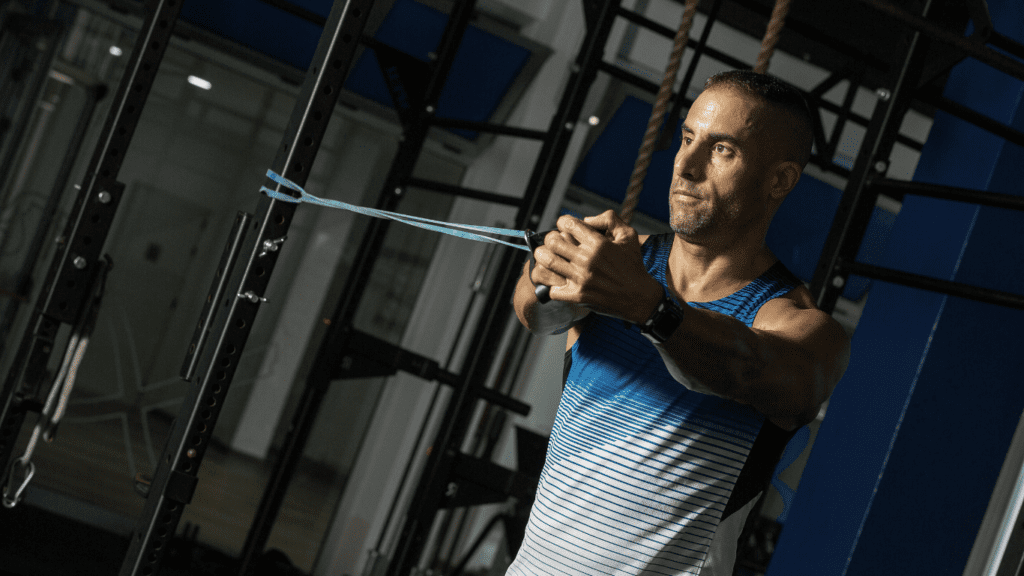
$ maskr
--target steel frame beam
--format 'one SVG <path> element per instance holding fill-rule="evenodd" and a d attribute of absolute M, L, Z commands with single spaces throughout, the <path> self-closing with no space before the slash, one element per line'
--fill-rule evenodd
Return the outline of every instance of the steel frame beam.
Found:
<path fill-rule="evenodd" d="M 1024 309 L 1024 296 L 1012 293 L 970 285 L 853 261 L 847 261 L 840 259 L 837 263 L 837 271 L 846 274 L 854 274 L 870 278 L 1002 306 L 1020 309 Z M 884 179 L 873 179 L 868 184 L 878 193 L 884 193 L 893 197 L 902 197 L 907 194 L 916 195 L 1013 210 L 1024 211 L 1024 197 L 978 190 L 932 184 Z"/>
<path fill-rule="evenodd" d="M 927 56 L 927 40 L 923 33 L 915 31 L 900 65 L 894 67 L 889 92 L 889 98 L 880 100 L 876 107 L 833 221 L 812 281 L 811 291 L 819 308 L 828 313 L 832 313 L 849 275 L 841 272 L 838 265 L 840 261 L 853 261 L 868 225 L 877 199 L 877 191 L 867 185 L 871 177 L 886 172 L 889 165 L 888 160 L 902 119 L 909 107 Z M 928 0 L 923 11 L 926 18 L 935 2 Z"/>
<path fill-rule="evenodd" d="M 991 304 L 1018 309 L 1024 309 L 1024 296 L 1007 292 L 983 288 L 976 286 L 907 272 L 858 262 L 847 262 L 840 260 L 837 265 L 837 270 L 846 274 L 854 274 L 883 281 Z"/>
<path fill-rule="evenodd" d="M 152 482 L 142 515 L 134 531 L 120 572 L 121 576 L 147 576 L 157 573 L 168 542 L 196 486 L 198 470 L 272 272 L 279 252 L 265 247 L 285 238 L 297 205 L 261 196 L 253 219 L 244 214 L 239 216 L 204 312 L 204 319 L 186 359 L 186 372 L 198 373 L 198 379 L 183 402 Z M 338 98 L 374 0 L 338 0 L 333 6 L 272 167 L 275 172 L 301 185 L 305 183 Z M 231 253 L 244 256 L 239 265 L 232 265 Z M 292 194 L 279 185 L 273 184 L 276 190 Z"/>
<path fill-rule="evenodd" d="M 1024 78 L 1024 63 L 990 48 L 982 41 L 961 36 L 925 18 L 913 14 L 885 0 L 858 0 L 863 3 L 907 25 L 916 31 L 924 33 L 935 40 L 951 46 L 963 53 L 1015 78 Z M 996 42 L 1018 54 L 1024 51 L 1024 47 L 1000 34 Z"/>
<path fill-rule="evenodd" d="M 1024 197 L 987 191 L 925 183 L 880 178 L 871 180 L 870 185 L 879 192 L 895 197 L 901 197 L 906 194 L 925 196 L 987 206 L 1024 211 Z"/>
<path fill-rule="evenodd" d="M 75 325 L 91 292 L 102 249 L 124 190 L 117 177 L 173 30 L 181 6 L 179 0 L 154 0 L 139 35 L 99 136 L 99 140 L 61 238 L 62 243 L 53 259 L 28 325 L 5 378 L 0 398 L 0 464 L 5 472 L 10 465 L 13 447 L 28 411 L 39 408 L 33 398 L 42 386 L 47 364 L 55 346 L 58 329 L 62 324 Z"/>
<path fill-rule="evenodd" d="M 456 196 L 473 199 L 482 200 L 488 202 L 518 207 L 521 203 L 521 199 L 500 194 L 479 190 L 423 179 L 410 177 L 405 180 L 405 186 L 441 192 Z"/>
<path fill-rule="evenodd" d="M 86 93 L 86 103 L 78 119 L 43 209 L 43 216 L 29 245 L 28 255 L 41 253 L 61 196 L 68 183 L 77 153 L 81 146 L 94 115 L 96 107 L 105 88 L 98 85 L 82 87 Z M 3 353 L 8 333 L 14 323 L 15 317 L 20 307 L 21 300 L 14 298 L 4 306 L 0 316 L 0 357 Z M 31 289 L 32 271 L 36 262 L 27 257 L 17 275 L 13 289 L 16 295 L 27 300 Z M 0 252 L 4 247 L 4 242 L 0 239 Z"/>
<path fill-rule="evenodd" d="M 851 60 L 863 63 L 878 70 L 885 70 L 888 63 L 880 60 L 876 57 L 862 51 L 856 46 L 836 41 L 814 26 L 800 21 L 794 18 L 788 18 L 785 25 L 785 29 L 793 31 L 808 39 L 830 48 L 843 55 Z M 767 22 L 772 12 L 772 3 L 764 3 L 757 0 L 733 0 L 731 1 L 763 16 Z"/>
<path fill-rule="evenodd" d="M 921 101 L 934 106 L 938 109 L 957 117 L 1019 146 L 1024 147 L 1024 133 L 993 119 L 970 108 L 943 96 L 937 91 L 924 90 L 916 96 Z"/>
<path fill-rule="evenodd" d="M 845 122 L 852 121 L 866 127 L 871 120 L 852 111 L 853 99 L 867 65 L 881 67 L 878 62 L 857 62 L 844 71 L 832 74 L 817 87 L 808 92 L 801 91 L 808 103 L 815 111 L 815 141 L 821 151 L 812 157 L 811 162 L 824 170 L 849 178 L 851 171 L 831 161 Z M 705 53 L 712 58 L 737 69 L 750 68 L 749 64 L 707 45 L 707 37 L 713 24 L 717 19 L 717 12 L 722 0 L 716 0 L 709 10 L 708 17 L 700 40 L 688 40 L 688 47 L 695 51 L 682 85 L 688 86 L 699 58 Z M 599 69 L 615 78 L 651 93 L 658 92 L 658 85 L 612 63 L 602 62 Z M 676 31 L 630 10 L 620 8 L 617 15 L 664 37 L 673 38 Z M 850 79 L 851 85 L 841 106 L 821 98 L 822 94 L 844 79 Z M 830 138 L 826 138 L 821 128 L 820 115 L 821 109 L 836 114 L 839 118 Z M 682 106 L 693 104 L 682 94 L 673 95 L 675 103 L 669 120 L 666 125 L 673 125 L 680 118 Z M 895 137 L 897 142 L 914 150 L 922 150 L 922 144 L 897 132 Z M 764 8 L 743 0 L 731 0 L 736 3 L 756 12 L 770 15 Z M 801 27 L 800 33 L 823 44 L 829 45 L 825 40 L 811 30 Z M 669 132 L 663 132 L 659 144 L 661 149 L 668 145 Z M 849 51 L 840 46 L 836 49 L 847 56 Z"/>
<path fill-rule="evenodd" d="M 912 98 L 918 98 L 930 103 L 1007 140 L 1019 144 L 1023 135 L 1016 130 L 935 94 L 918 94 L 922 71 L 927 64 L 926 38 L 932 37 L 1003 72 L 1024 80 L 1024 64 L 984 46 L 981 41 L 959 37 L 928 18 L 930 1 L 921 16 L 915 16 L 881 0 L 859 0 L 906 24 L 914 30 L 914 38 L 893 85 L 890 99 L 877 107 L 834 221 L 817 267 L 811 289 L 820 308 L 829 313 L 833 310 L 849 275 L 854 274 L 1009 307 L 1022 307 L 1023 296 L 908 273 L 856 262 L 856 254 L 859 249 L 878 194 L 885 193 L 899 197 L 907 193 L 1011 209 L 1022 209 L 1020 198 L 983 191 L 968 190 L 931 184 L 893 181 L 881 177 L 887 169 L 894 134 Z M 987 7 L 971 3 L 972 13 L 981 19 L 980 26 L 984 27 Z"/>
<path fill-rule="evenodd" d="M 433 381 L 450 386 L 457 386 L 459 382 L 459 375 L 442 368 L 437 361 L 402 348 L 370 334 L 351 328 L 350 339 L 340 360 L 336 364 L 332 379 L 358 378 L 394 375 L 400 370 L 429 381 Z M 491 388 L 481 388 L 476 391 L 480 399 L 510 411 L 524 416 L 529 414 L 530 406 Z"/>
<path fill-rule="evenodd" d="M 448 492 L 449 481 L 458 457 L 457 448 L 470 422 L 475 406 L 470 392 L 475 383 L 486 381 L 492 360 L 496 352 L 492 344 L 499 341 L 509 319 L 507 305 L 520 271 L 521 258 L 506 251 L 501 256 L 498 277 L 483 309 L 484 314 L 475 331 L 463 374 L 464 385 L 456 390 L 448 405 L 398 539 L 398 547 L 386 572 L 389 576 L 408 575 L 419 561 L 436 514 L 454 494 Z M 540 153 L 540 158 L 531 175 L 522 207 L 517 215 L 514 227 L 521 228 L 536 223 L 549 195 L 591 84 L 595 80 L 619 2 L 615 0 L 607 0 L 599 6 L 594 2 L 584 2 L 587 29 L 583 43 L 572 68 L 572 73 Z"/>
<path fill-rule="evenodd" d="M 242 566 L 244 572 L 264 548 L 315 421 L 321 402 L 337 372 L 338 354 L 346 349 L 350 340 L 356 337 L 353 327 L 353 319 L 368 285 L 368 281 L 382 249 L 391 221 L 374 219 L 370 223 L 356 252 L 356 258 L 308 376 L 279 454 L 243 547 Z M 424 147 L 440 95 L 464 33 L 475 8 L 475 0 L 460 0 L 454 7 L 440 41 L 436 59 L 431 63 L 426 80 L 426 87 L 422 92 L 402 83 L 402 59 L 389 64 L 380 63 L 384 67 L 394 66 L 393 74 L 385 74 L 403 127 L 403 137 L 375 206 L 379 209 L 394 211 L 402 199 L 417 160 Z M 381 55 L 394 51 L 371 40 L 368 44 Z M 465 388 L 465 383 L 460 380 L 455 389 Z M 418 66 L 418 62 L 408 61 L 406 66 Z"/>

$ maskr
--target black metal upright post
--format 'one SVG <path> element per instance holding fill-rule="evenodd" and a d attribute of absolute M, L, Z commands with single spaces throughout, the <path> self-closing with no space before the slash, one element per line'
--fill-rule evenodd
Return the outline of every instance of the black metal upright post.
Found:
<path fill-rule="evenodd" d="M 961 189 L 930 184 L 894 181 L 885 178 L 889 155 L 896 140 L 900 122 L 913 99 L 920 97 L 919 85 L 928 81 L 921 77 L 929 64 L 927 46 L 934 39 L 962 52 L 952 60 L 940 54 L 939 61 L 949 64 L 967 55 L 1017 78 L 1024 78 L 1024 64 L 971 38 L 962 38 L 937 21 L 954 13 L 952 0 L 928 2 L 920 17 L 908 13 L 896 6 L 879 0 L 860 0 L 865 4 L 901 21 L 913 30 L 912 40 L 904 58 L 895 65 L 892 88 L 879 89 L 880 102 L 875 111 L 819 261 L 811 288 L 819 307 L 828 312 L 833 310 L 849 275 L 854 274 L 913 287 L 1010 307 L 1024 308 L 1023 296 L 856 262 L 856 257 L 878 196 L 882 192 L 901 197 L 905 193 L 1021 210 L 1019 198 L 982 191 Z M 1010 141 L 1021 142 L 1021 133 L 939 96 L 924 93 L 924 99 L 933 101 L 948 112 Z"/>
<path fill-rule="evenodd" d="M 0 398 L 0 464 L 6 472 L 10 464 L 14 444 L 28 411 L 42 409 L 34 397 L 43 385 L 46 367 L 54 348 L 58 330 L 61 324 L 75 325 L 91 290 L 103 246 L 125 187 L 117 177 L 173 30 L 181 5 L 180 0 L 155 0 L 150 3 L 148 15 L 143 24 L 99 137 L 98 143 L 61 238 L 61 245 L 53 259 L 31 318 L 5 378 Z"/>
<path fill-rule="evenodd" d="M 4 56 L 0 63 L 0 143 L 0 187 L 9 175 L 16 172 L 14 163 L 26 130 L 33 115 L 32 111 L 41 93 L 65 30 L 62 22 L 45 18 L 41 9 L 34 14 L 16 13 L 11 7 L 6 10 L 0 9 L 0 51 Z M 6 117 L 8 112 L 13 112 L 13 120 Z"/>
<path fill-rule="evenodd" d="M 518 255 L 505 251 L 501 257 L 494 289 L 484 303 L 482 316 L 473 335 L 458 385 L 450 399 L 399 536 L 397 548 L 387 570 L 388 576 L 408 575 L 419 561 L 436 514 L 450 494 L 448 487 L 458 455 L 459 443 L 464 436 L 475 408 L 473 389 L 486 382 L 497 346 L 511 316 L 508 306 L 522 260 Z M 615 0 L 583 0 L 587 29 L 583 43 L 572 68 L 572 73 L 540 153 L 540 159 L 533 171 L 514 224 L 517 229 L 536 224 L 550 194 L 590 86 L 595 80 L 619 2 Z"/>
<path fill-rule="evenodd" d="M 279 253 L 276 247 L 284 240 L 297 204 L 261 196 L 251 228 L 247 217 L 238 220 L 243 225 L 231 239 L 232 246 L 227 250 L 183 370 L 184 375 L 199 375 L 182 405 L 152 482 L 143 513 L 133 533 L 120 575 L 148 576 L 156 573 L 185 506 L 189 503 L 197 483 L 197 473 Z M 301 185 L 305 183 L 338 98 L 374 0 L 338 0 L 333 6 L 272 167 L 275 172 Z M 229 255 L 236 252 L 244 257 L 234 266 Z M 280 185 L 274 184 L 278 191 L 290 193 Z"/>
<path fill-rule="evenodd" d="M 391 221 L 374 218 L 364 234 L 341 296 L 315 358 L 295 412 L 243 548 L 242 558 L 243 574 L 257 555 L 262 552 L 302 455 L 324 396 L 336 374 L 339 350 L 345 348 L 352 335 L 352 323 L 383 245 Z M 475 8 L 475 0 L 463 0 L 456 3 L 450 15 L 436 52 L 437 58 L 429 67 L 369 39 L 389 82 L 403 128 L 403 137 L 375 206 L 379 209 L 393 211 L 398 207 L 424 145 L 447 77 Z M 425 89 L 412 84 L 418 80 L 425 83 Z"/>
<path fill-rule="evenodd" d="M 811 287 L 818 307 L 831 314 L 848 279 L 847 273 L 837 271 L 842 260 L 852 261 L 855 257 L 871 217 L 879 193 L 869 186 L 871 179 L 884 177 L 889 167 L 889 158 L 903 118 L 910 105 L 918 85 L 927 55 L 928 37 L 917 31 L 911 37 L 907 50 L 902 58 L 896 60 L 889 85 L 877 91 L 878 101 L 840 202 L 815 272 Z M 921 14 L 927 18 L 935 1 L 928 0 Z"/>
<path fill-rule="evenodd" d="M 92 119 L 99 100 L 104 89 L 98 85 L 85 87 L 86 102 L 77 121 L 60 166 L 42 211 L 42 216 L 25 253 L 27 255 L 15 278 L 14 295 L 24 296 L 31 292 L 32 270 L 36 264 L 35 255 L 42 253 L 50 227 L 63 192 L 66 188 L 78 153 Z M 8 333 L 13 326 L 16 315 L 22 303 L 17 297 L 0 307 L 0 358 L 3 354 Z M 0 253 L 6 245 L 4 239 L 0 239 Z"/>

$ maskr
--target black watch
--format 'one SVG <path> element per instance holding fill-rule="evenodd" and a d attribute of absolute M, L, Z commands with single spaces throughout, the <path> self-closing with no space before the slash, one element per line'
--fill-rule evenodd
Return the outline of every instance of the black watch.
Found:
<path fill-rule="evenodd" d="M 684 313 L 683 309 L 673 301 L 667 294 L 659 303 L 652 314 L 640 327 L 641 333 L 654 343 L 663 343 L 671 337 L 682 321 Z"/>

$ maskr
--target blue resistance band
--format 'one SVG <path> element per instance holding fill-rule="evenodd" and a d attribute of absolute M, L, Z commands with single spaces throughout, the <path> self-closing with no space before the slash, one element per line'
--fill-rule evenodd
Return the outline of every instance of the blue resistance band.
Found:
<path fill-rule="evenodd" d="M 527 246 L 481 234 L 491 234 L 510 237 L 525 238 L 527 232 L 516 230 L 475 225 L 455 224 L 371 208 L 362 207 L 335 200 L 324 199 L 307 193 L 302 187 L 268 169 L 267 176 L 274 181 L 301 194 L 301 198 L 295 198 L 289 195 L 272 190 L 264 186 L 260 190 L 273 199 L 295 203 L 305 202 L 322 206 L 347 210 L 364 215 L 392 220 L 429 230 L 472 240 L 496 243 L 527 251 L 531 251 Z"/>

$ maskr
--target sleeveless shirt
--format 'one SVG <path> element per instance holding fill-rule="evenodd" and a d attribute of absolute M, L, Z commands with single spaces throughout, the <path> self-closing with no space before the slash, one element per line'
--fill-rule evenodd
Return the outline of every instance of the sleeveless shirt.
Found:
<path fill-rule="evenodd" d="M 592 314 L 583 320 L 580 337 L 571 350 L 571 363 L 551 435 L 547 455 L 521 548 L 507 573 L 512 576 L 625 574 L 698 575 L 705 564 L 715 533 L 724 517 L 750 501 L 767 481 L 790 434 L 774 426 L 752 407 L 719 397 L 690 391 L 671 376 L 657 350 L 635 326 L 618 319 Z M 711 302 L 687 302 L 689 306 L 728 314 L 751 326 L 760 306 L 802 284 L 779 262 L 733 295 Z M 665 275 L 673 234 L 650 236 L 641 249 L 648 272 L 666 287 Z M 750 457 L 755 442 L 775 455 Z"/>

